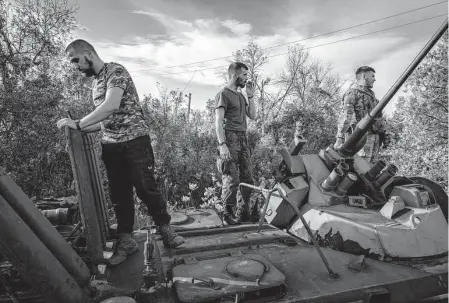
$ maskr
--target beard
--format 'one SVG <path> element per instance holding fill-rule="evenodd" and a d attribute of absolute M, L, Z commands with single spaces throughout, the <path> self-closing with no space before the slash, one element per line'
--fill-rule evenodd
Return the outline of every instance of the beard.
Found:
<path fill-rule="evenodd" d="M 239 78 L 238 77 L 236 81 L 236 85 L 238 88 L 242 88 L 243 89 L 245 87 L 246 83 L 247 82 L 245 82 Z"/>
<path fill-rule="evenodd" d="M 93 68 L 93 61 L 88 59 L 86 56 L 84 57 L 89 66 L 87 69 L 84 69 L 80 70 L 86 77 L 90 77 L 95 75 L 96 74 Z"/>

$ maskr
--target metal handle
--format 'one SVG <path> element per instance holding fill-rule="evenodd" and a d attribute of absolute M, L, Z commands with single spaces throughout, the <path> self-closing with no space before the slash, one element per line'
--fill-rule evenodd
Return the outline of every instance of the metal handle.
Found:
<path fill-rule="evenodd" d="M 277 191 L 283 200 L 287 201 L 292 207 L 298 216 L 301 220 L 311 238 L 314 245 L 319 254 L 329 273 L 332 278 L 337 278 L 339 277 L 338 273 L 334 272 L 330 266 L 326 258 L 322 252 L 318 244 L 316 239 L 311 230 L 309 226 L 300 212 L 297 206 L 288 199 L 282 192 L 279 188 L 275 188 L 271 190 L 264 189 L 250 184 L 244 183 L 239 183 L 239 190 L 241 186 L 245 186 L 259 191 L 268 193 L 264 206 L 263 212 L 259 221 L 258 232 L 260 232 L 263 224 L 263 221 L 265 217 L 270 199 L 273 192 Z"/>
<path fill-rule="evenodd" d="M 267 212 L 269 201 L 273 192 L 278 190 L 277 188 L 270 190 L 269 190 L 246 183 L 240 183 L 239 186 L 239 191 L 242 185 L 243 186 L 251 188 L 255 190 L 263 192 L 268 193 L 268 195 L 264 204 L 264 207 L 261 215 L 259 221 L 258 225 L 257 232 L 260 233 L 262 228 L 264 219 Z"/>
<path fill-rule="evenodd" d="M 312 240 L 313 243 L 320 256 L 328 271 L 330 276 L 333 278 L 337 278 L 339 277 L 338 273 L 334 272 L 330 266 L 326 258 L 321 250 L 315 237 L 309 226 L 300 212 L 297 206 L 293 203 L 280 191 L 278 191 L 281 197 L 291 205 L 302 222 Z"/>

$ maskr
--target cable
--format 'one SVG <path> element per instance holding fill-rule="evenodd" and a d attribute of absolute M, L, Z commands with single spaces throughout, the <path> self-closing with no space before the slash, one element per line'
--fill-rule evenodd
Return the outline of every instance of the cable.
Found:
<path fill-rule="evenodd" d="M 420 10 L 437 5 L 444 3 L 447 3 L 447 1 L 443 1 L 436 3 L 422 7 L 407 11 L 389 16 L 356 25 L 334 31 L 313 36 L 302 39 L 289 42 L 268 47 L 261 49 L 264 50 L 274 48 L 291 44 L 308 40 L 336 33 L 350 29 L 381 21 Z M 225 56 L 211 59 L 188 63 L 177 65 L 155 68 L 147 69 L 147 71 L 166 69 L 191 65 L 209 62 L 230 58 L 233 56 Z"/>
<path fill-rule="evenodd" d="M 187 87 L 188 87 L 195 75 L 197 71 L 195 70 L 191 78 L 185 87 L 182 91 L 182 94 L 184 92 Z"/>
<path fill-rule="evenodd" d="M 431 17 L 408 23 L 389 28 L 377 31 L 351 37 L 339 40 L 334 41 L 327 43 L 313 46 L 304 48 L 305 49 L 310 49 L 333 44 L 350 40 L 382 32 L 410 25 L 426 21 L 440 17 L 445 16 L 447 16 L 447 14 L 443 14 Z M 187 71 L 180 72 L 162 73 L 158 74 L 161 75 L 173 75 L 178 74 L 195 72 L 199 72 L 207 70 L 216 69 L 220 68 L 227 67 L 227 65 L 221 65 L 219 66 L 211 67 L 207 68 Z M 269 58 L 288 54 L 288 52 L 284 52 L 286 53 L 275 54 L 267 57 Z M 152 71 L 150 70 L 142 70 L 145 71 Z"/>
<path fill-rule="evenodd" d="M 439 15 L 416 21 L 409 23 L 404 24 L 390 28 L 385 29 L 369 33 L 356 36 L 331 42 L 314 46 L 308 47 L 303 49 L 309 49 L 328 45 L 353 39 L 378 33 L 402 27 L 421 22 L 433 19 L 444 16 L 447 16 L 447 14 L 442 14 L 440 15 Z M 275 55 L 267 56 L 267 58 L 270 58 L 282 55 L 285 55 L 289 53 L 287 52 L 285 53 L 277 54 Z"/>

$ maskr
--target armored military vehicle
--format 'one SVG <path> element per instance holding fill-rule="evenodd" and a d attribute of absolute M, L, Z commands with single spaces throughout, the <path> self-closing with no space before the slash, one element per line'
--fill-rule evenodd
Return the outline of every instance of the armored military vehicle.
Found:
<path fill-rule="evenodd" d="M 447 198 L 436 184 L 426 179 L 395 177 L 395 165 L 379 162 L 372 165 L 356 155 L 363 137 L 373 120 L 448 27 L 447 20 L 380 103 L 357 127 L 352 135 L 338 151 L 330 147 L 315 155 L 300 155 L 305 140 L 297 137 L 291 146 L 281 150 L 287 177 L 271 189 L 263 189 L 247 184 L 240 184 L 260 191 L 267 197 L 259 224 L 226 225 L 213 209 L 191 209 L 172 213 L 172 224 L 186 240 L 185 244 L 173 250 L 167 249 L 151 223 L 132 234 L 139 244 L 139 251 L 114 268 L 106 266 L 116 240 L 114 227 L 110 223 L 93 142 L 91 135 L 67 129 L 69 148 L 77 192 L 77 203 L 66 208 L 57 206 L 39 210 L 4 169 L 0 169 L 0 302 L 25 302 L 72 303 L 101 302 L 105 303 L 188 302 L 432 302 L 447 300 L 447 268 L 435 266 L 430 270 L 392 262 L 388 259 L 442 258 L 447 252 L 447 224 L 444 209 Z"/>
<path fill-rule="evenodd" d="M 300 154 L 301 147 L 308 142 L 298 134 L 289 147 L 280 149 L 283 159 L 280 166 L 284 174 L 277 186 L 299 209 L 304 218 L 309 224 L 321 245 L 350 253 L 364 255 L 380 260 L 429 259 L 447 256 L 448 248 L 448 196 L 442 187 L 433 181 L 420 177 L 409 177 L 397 176 L 398 167 L 393 163 L 387 163 L 381 159 L 372 164 L 357 154 L 366 142 L 367 133 L 377 117 L 431 48 L 432 39 L 373 110 L 361 120 L 341 148 L 337 150 L 331 145 L 317 154 Z M 288 229 L 289 233 L 308 242 L 312 241 L 304 224 L 287 201 L 278 195 L 272 195 L 266 215 L 267 222 L 283 229 Z"/>

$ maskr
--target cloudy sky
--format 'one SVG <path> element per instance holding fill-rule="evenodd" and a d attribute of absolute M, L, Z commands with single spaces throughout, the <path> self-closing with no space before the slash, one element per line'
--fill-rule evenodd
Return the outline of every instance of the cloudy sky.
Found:
<path fill-rule="evenodd" d="M 124 65 L 131 73 L 140 95 L 158 93 L 157 82 L 170 89 L 185 89 L 185 93 L 192 93 L 192 108 L 204 107 L 208 98 L 213 98 L 223 84 L 213 67 L 227 65 L 229 59 L 209 60 L 231 56 L 233 52 L 243 47 L 250 41 L 254 41 L 263 48 L 273 47 L 267 50 L 268 55 L 286 53 L 287 45 L 272 47 L 327 33 L 434 4 L 442 1 L 440 0 L 294 0 L 169 0 L 69 0 L 79 6 L 76 18 L 83 29 L 77 31 L 76 36 L 91 41 L 104 61 L 115 61 Z M 447 13 L 448 2 L 443 3 L 392 18 L 301 42 L 306 47 L 319 46 L 309 49 L 313 57 L 332 64 L 334 72 L 344 78 L 352 78 L 354 69 L 362 64 L 375 67 L 377 80 L 374 89 L 378 98 L 382 97 L 444 20 L 444 16 L 391 30 L 324 46 L 318 45 L 366 34 Z M 264 74 L 274 77 L 285 67 L 285 56 L 276 56 L 264 67 Z M 386 109 L 391 113 L 392 107 Z"/>

